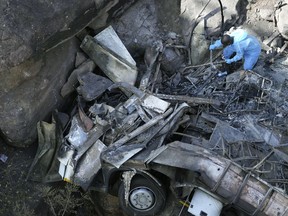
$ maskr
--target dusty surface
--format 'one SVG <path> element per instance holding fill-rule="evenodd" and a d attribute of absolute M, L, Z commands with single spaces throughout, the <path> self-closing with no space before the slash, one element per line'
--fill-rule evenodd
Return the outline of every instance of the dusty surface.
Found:
<path fill-rule="evenodd" d="M 33 205 L 35 208 L 40 197 L 37 189 L 40 185 L 25 181 L 26 176 L 30 165 L 33 160 L 33 156 L 35 152 L 33 149 L 27 149 L 21 150 L 6 146 L 2 140 L 1 142 L 0 152 L 8 157 L 7 162 L 0 161 L 0 173 L 1 171 L 0 180 L 1 184 L 0 191 L 0 201 L 1 205 L 0 212 L 1 215 L 28 215 L 34 211 Z"/>

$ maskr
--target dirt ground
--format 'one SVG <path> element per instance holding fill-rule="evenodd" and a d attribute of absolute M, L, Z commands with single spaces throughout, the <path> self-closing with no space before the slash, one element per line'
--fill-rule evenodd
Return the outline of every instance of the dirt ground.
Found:
<path fill-rule="evenodd" d="M 29 169 L 37 150 L 37 143 L 28 148 L 22 149 L 16 148 L 9 146 L 2 140 L 0 140 L 0 154 L 3 154 L 8 157 L 7 162 L 0 161 L 0 216 L 35 216 L 39 215 L 44 216 L 55 215 L 98 215 L 96 211 L 97 206 L 91 198 L 93 196 L 89 193 L 85 193 L 75 186 L 63 183 L 64 182 L 47 184 L 26 180 Z"/>
<path fill-rule="evenodd" d="M 0 161 L 0 173 L 1 171 L 0 180 L 0 215 L 33 215 L 33 212 L 36 213 L 34 207 L 37 207 L 39 201 L 41 196 L 38 190 L 40 188 L 40 184 L 34 183 L 29 182 L 25 180 L 30 165 L 33 159 L 35 153 L 35 149 L 33 147 L 26 149 L 17 149 L 9 146 L 5 144 L 3 140 L 1 140 L 0 147 L 0 154 L 3 154 L 8 157 L 7 162 Z"/>

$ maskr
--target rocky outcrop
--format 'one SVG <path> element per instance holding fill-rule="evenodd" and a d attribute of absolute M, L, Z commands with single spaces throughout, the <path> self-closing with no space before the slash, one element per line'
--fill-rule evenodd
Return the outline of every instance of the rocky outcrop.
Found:
<path fill-rule="evenodd" d="M 73 71 L 76 52 L 79 50 L 79 45 L 75 36 L 84 29 L 92 23 L 98 23 L 99 28 L 108 24 L 112 19 L 121 15 L 135 0 L 124 1 L 120 0 L 111 0 L 107 1 L 99 0 L 85 0 L 81 1 L 73 0 L 68 2 L 51 0 L 46 1 L 16 0 L 9 0 L 0 5 L 0 78 L 1 82 L 0 89 L 0 107 L 1 111 L 0 116 L 0 127 L 1 133 L 6 141 L 13 145 L 22 147 L 30 144 L 36 140 L 36 123 L 51 114 L 52 110 L 61 107 L 63 100 L 59 94 L 61 87 L 71 71 Z"/>
<path fill-rule="evenodd" d="M 113 21 L 112 25 L 115 30 L 133 57 L 143 55 L 146 47 L 151 47 L 158 40 L 162 40 L 170 32 L 175 32 L 179 34 L 181 33 L 181 27 L 179 21 L 179 17 L 180 9 L 177 1 L 157 0 L 141 0 L 131 7 L 118 19 Z"/>
<path fill-rule="evenodd" d="M 28 63 L 24 63 L 11 69 L 15 73 L 19 74 L 23 73 L 23 77 L 27 78 L 23 82 L 18 84 L 14 89 L 11 89 L 1 96 L 1 102 L 0 107 L 1 111 L 0 115 L 1 123 L 1 131 L 7 141 L 15 146 L 23 147 L 28 145 L 35 141 L 36 135 L 36 125 L 39 120 L 47 118 L 53 110 L 62 106 L 64 101 L 59 92 L 65 81 L 67 75 L 74 67 L 75 54 L 79 48 L 79 43 L 77 39 L 73 39 L 69 41 L 42 56 L 38 59 L 31 59 Z M 9 74 L 9 71 L 4 72 Z M 29 74 L 33 72 L 35 74 Z"/>
<path fill-rule="evenodd" d="M 288 0 L 284 0 L 286 1 L 279 1 L 278 8 L 276 11 L 276 15 L 277 25 L 279 31 L 283 37 L 287 40 L 288 40 L 288 22 L 287 24 L 288 16 Z"/>
<path fill-rule="evenodd" d="M 42 46 L 50 37 L 58 32 L 63 32 L 67 31 L 74 20 L 80 17 L 84 14 L 86 10 L 93 8 L 95 4 L 93 0 L 85 0 L 80 2 L 76 0 L 73 0 L 69 2 L 52 0 L 44 1 L 38 1 L 26 0 L 22 1 L 14 0 L 8 0 L 0 6 L 1 15 L 0 20 L 1 24 L 0 28 L 1 36 L 0 40 L 1 46 L 0 52 L 1 66 L 4 67 L 9 67 L 17 65 L 22 62 L 33 54 L 35 50 Z"/>

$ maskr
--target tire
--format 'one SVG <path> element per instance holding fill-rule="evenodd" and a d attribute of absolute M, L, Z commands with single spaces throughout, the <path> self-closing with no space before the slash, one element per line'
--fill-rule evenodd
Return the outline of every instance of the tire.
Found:
<path fill-rule="evenodd" d="M 237 214 L 237 211 L 231 207 L 229 208 L 225 208 L 225 206 L 221 213 L 221 216 L 239 216 L 239 214 Z"/>
<path fill-rule="evenodd" d="M 131 181 L 129 194 L 128 201 L 128 205 L 126 205 L 125 198 L 125 192 L 124 183 L 122 182 L 119 188 L 118 194 L 119 200 L 120 205 L 122 209 L 127 215 L 132 216 L 136 215 L 139 216 L 151 216 L 157 215 L 160 211 L 164 209 L 166 201 L 166 191 L 164 187 L 161 187 L 155 182 L 151 179 L 148 179 L 141 176 L 135 176 Z"/>

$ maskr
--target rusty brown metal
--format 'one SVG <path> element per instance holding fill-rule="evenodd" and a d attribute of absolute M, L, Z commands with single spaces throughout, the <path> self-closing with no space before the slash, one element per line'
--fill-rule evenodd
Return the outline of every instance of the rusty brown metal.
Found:
<path fill-rule="evenodd" d="M 83 109 L 80 105 L 78 106 L 79 116 L 85 128 L 86 132 L 91 130 L 93 128 L 94 124 L 92 120 L 87 116 L 83 110 Z"/>

